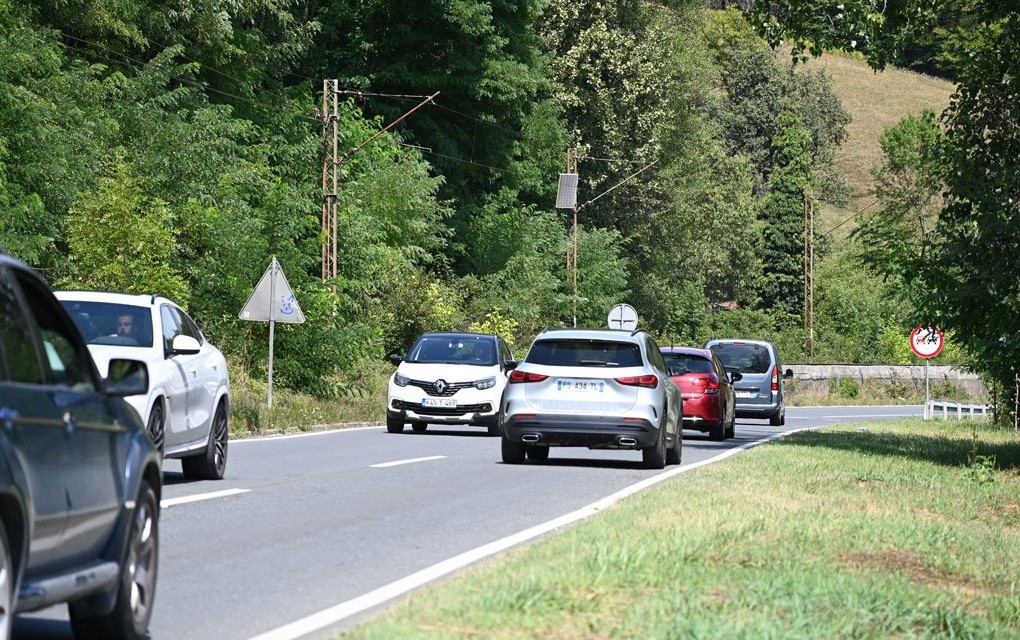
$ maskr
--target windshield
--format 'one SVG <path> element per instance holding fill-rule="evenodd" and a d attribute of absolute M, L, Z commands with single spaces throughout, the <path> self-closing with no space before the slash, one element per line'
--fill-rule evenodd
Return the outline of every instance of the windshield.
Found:
<path fill-rule="evenodd" d="M 88 344 L 125 346 L 126 347 L 150 347 L 154 344 L 150 310 L 145 307 L 115 303 L 62 300 L 61 303 L 68 312 Z"/>
<path fill-rule="evenodd" d="M 746 343 L 724 343 L 712 346 L 712 350 L 717 354 L 726 369 L 746 373 L 763 374 L 769 371 L 772 363 L 769 351 L 765 346 Z"/>
<path fill-rule="evenodd" d="M 625 342 L 614 342 L 599 340 L 541 340 L 534 343 L 525 361 L 537 364 L 561 366 L 613 367 L 630 367 L 643 366 L 640 348 L 637 344 Z"/>
<path fill-rule="evenodd" d="M 497 364 L 495 345 L 492 337 L 482 336 L 423 336 L 413 347 L 408 357 L 408 361 L 419 363 L 431 363 L 464 364 L 482 366 L 491 366 Z"/>

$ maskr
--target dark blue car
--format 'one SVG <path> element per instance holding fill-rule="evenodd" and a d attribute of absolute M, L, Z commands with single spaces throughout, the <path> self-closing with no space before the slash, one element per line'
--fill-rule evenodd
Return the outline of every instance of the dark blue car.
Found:
<path fill-rule="evenodd" d="M 162 477 L 159 458 L 137 414 L 122 397 L 146 392 L 148 384 L 146 365 L 132 360 L 113 361 L 108 379 L 101 379 L 78 331 L 44 280 L 0 249 L 0 564 L 0 640 L 9 639 L 14 614 L 67 602 L 72 630 L 77 638 L 145 638 L 154 602 L 158 561 L 158 523 Z"/>

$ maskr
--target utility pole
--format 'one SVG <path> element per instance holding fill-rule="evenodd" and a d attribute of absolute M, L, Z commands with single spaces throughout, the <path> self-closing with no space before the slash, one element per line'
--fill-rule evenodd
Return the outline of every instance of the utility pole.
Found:
<path fill-rule="evenodd" d="M 361 143 L 348 149 L 341 155 L 339 151 L 338 110 L 338 80 L 323 80 L 323 153 L 322 186 L 323 193 L 322 214 L 323 245 L 322 252 L 322 276 L 324 280 L 337 278 L 337 203 L 339 195 L 338 187 L 340 166 L 354 154 L 423 106 L 433 101 L 439 92 L 433 94 Z"/>
<path fill-rule="evenodd" d="M 813 274 L 814 252 L 813 225 L 813 205 L 809 195 L 806 190 L 803 195 L 804 215 L 804 256 L 803 260 L 804 270 L 804 317 L 805 353 L 809 356 L 813 356 L 814 340 L 813 326 L 814 322 L 813 295 Z"/>
<path fill-rule="evenodd" d="M 337 276 L 337 212 L 339 163 L 338 140 L 338 80 L 323 80 L 323 156 L 322 179 L 322 228 L 323 236 L 322 259 L 322 280 L 334 280 Z"/>
<path fill-rule="evenodd" d="M 573 326 L 577 327 L 577 279 L 578 275 L 577 266 L 577 214 L 578 210 L 577 199 L 578 173 L 577 174 L 578 154 L 577 148 L 569 148 L 567 152 L 566 173 L 560 174 L 556 202 L 556 209 L 571 209 L 573 216 L 572 239 L 572 248 L 568 247 L 566 265 L 568 271 L 572 271 L 573 287 Z"/>

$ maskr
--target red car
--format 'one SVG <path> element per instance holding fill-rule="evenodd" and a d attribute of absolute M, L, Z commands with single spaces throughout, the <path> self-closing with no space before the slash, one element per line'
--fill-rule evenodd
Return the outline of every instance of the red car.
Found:
<path fill-rule="evenodd" d="M 720 441 L 734 436 L 735 414 L 735 397 L 732 382 L 741 379 L 741 374 L 737 372 L 727 373 L 718 357 L 708 349 L 685 347 L 662 347 L 660 350 L 672 379 L 681 392 L 683 400 L 683 428 L 709 433 L 710 439 Z"/>

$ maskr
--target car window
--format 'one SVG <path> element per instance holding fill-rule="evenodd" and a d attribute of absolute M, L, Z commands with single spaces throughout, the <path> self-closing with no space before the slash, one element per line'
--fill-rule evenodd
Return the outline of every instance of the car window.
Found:
<path fill-rule="evenodd" d="M 205 340 L 202 333 L 192 318 L 185 312 L 178 308 L 174 307 L 172 310 L 177 315 L 181 328 L 182 334 L 194 337 L 200 344 Z"/>
<path fill-rule="evenodd" d="M 143 306 L 105 302 L 64 299 L 60 302 L 71 317 L 81 334 L 89 344 L 101 344 L 131 347 L 143 347 L 148 348 L 153 345 L 153 335 L 150 310 Z"/>
<path fill-rule="evenodd" d="M 565 366 L 621 367 L 643 366 L 639 345 L 627 342 L 585 339 L 548 339 L 536 341 L 532 346 L 526 358 L 527 362 L 546 365 Z"/>
<path fill-rule="evenodd" d="M 96 387 L 91 368 L 91 360 L 76 328 L 68 320 L 66 314 L 62 312 L 49 290 L 34 279 L 25 274 L 15 274 L 25 295 L 25 300 L 39 330 L 45 356 L 43 362 L 44 378 L 47 383 L 56 385 L 69 387 L 82 391 L 95 391 Z"/>
<path fill-rule="evenodd" d="M 170 351 L 172 348 L 173 341 L 176 336 L 181 334 L 181 328 L 178 320 L 178 316 L 174 313 L 173 308 L 169 305 L 165 304 L 161 306 L 160 313 L 162 328 L 162 337 L 165 351 Z"/>
<path fill-rule="evenodd" d="M 489 366 L 497 364 L 495 344 L 491 337 L 483 336 L 423 336 L 413 347 L 408 358 L 409 362 L 427 363 L 470 364 Z"/>
<path fill-rule="evenodd" d="M 687 373 L 713 373 L 713 363 L 704 357 L 691 354 L 663 354 L 663 358 L 667 365 L 672 364 L 678 364 L 684 367 Z"/>
<path fill-rule="evenodd" d="M 649 360 L 652 365 L 662 370 L 666 370 L 666 366 L 663 357 L 659 348 L 655 342 L 650 336 L 646 336 L 646 348 Z"/>
<path fill-rule="evenodd" d="M 43 381 L 43 370 L 30 328 L 30 322 L 20 304 L 13 277 L 8 269 L 0 267 L 0 365 L 0 376 L 14 382 L 38 384 Z"/>
<path fill-rule="evenodd" d="M 772 360 L 768 348 L 763 345 L 744 343 L 722 343 L 711 346 L 712 351 L 716 353 L 726 368 L 743 373 L 761 374 L 769 372 L 772 365 Z"/>

